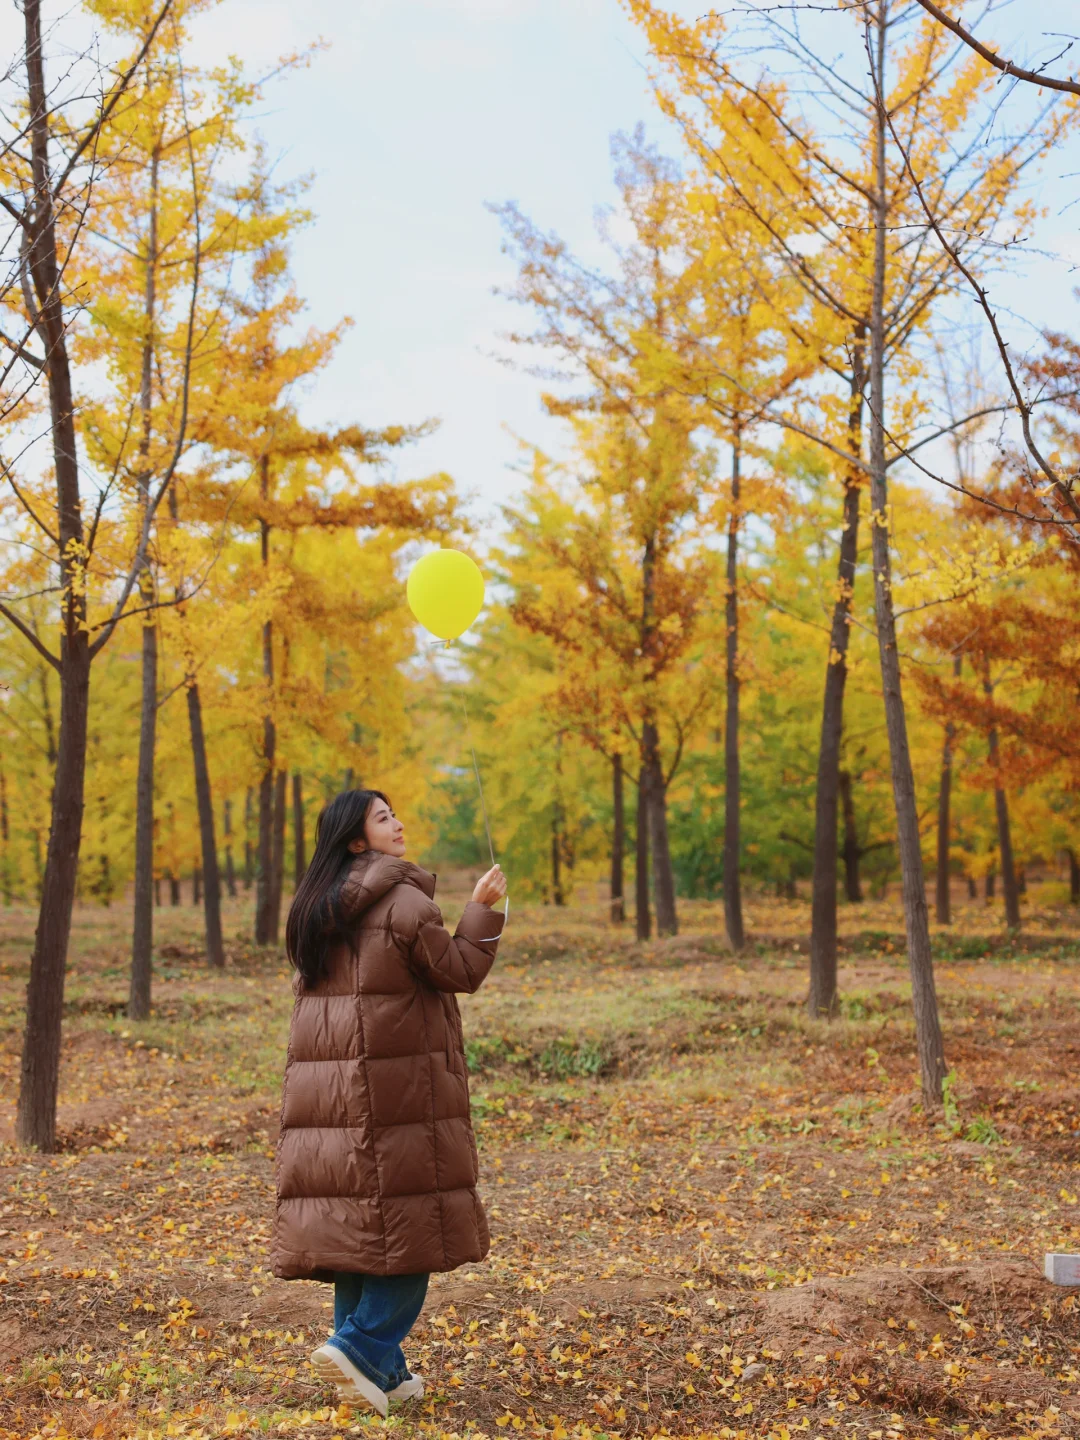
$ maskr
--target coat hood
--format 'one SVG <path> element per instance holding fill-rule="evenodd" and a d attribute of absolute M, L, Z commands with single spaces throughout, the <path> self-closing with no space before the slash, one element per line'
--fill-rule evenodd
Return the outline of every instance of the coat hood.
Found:
<path fill-rule="evenodd" d="M 434 894 L 436 877 L 410 861 L 380 852 L 368 850 L 357 855 L 342 886 L 340 897 L 343 909 L 352 917 L 358 918 L 396 885 L 407 884 L 419 889 L 430 899 Z"/>

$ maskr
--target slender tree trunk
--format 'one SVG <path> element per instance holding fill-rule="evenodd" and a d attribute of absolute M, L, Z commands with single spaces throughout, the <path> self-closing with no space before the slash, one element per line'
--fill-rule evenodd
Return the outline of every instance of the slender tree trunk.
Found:
<path fill-rule="evenodd" d="M 649 802 L 644 750 L 642 746 L 637 787 L 635 830 L 635 907 L 636 933 L 638 940 L 648 940 L 651 935 L 651 924 L 649 882 Z"/>
<path fill-rule="evenodd" d="M 659 737 L 655 723 L 650 720 L 643 725 L 650 846 L 653 866 L 653 884 L 656 913 L 657 934 L 674 935 L 678 932 L 674 878 L 670 852 L 666 806 L 666 789 L 659 749 Z"/>
<path fill-rule="evenodd" d="M 150 1017 L 152 980 L 153 921 L 152 895 L 154 862 L 154 761 L 156 744 L 158 639 L 156 622 L 152 618 L 142 626 L 142 687 L 137 775 L 133 929 L 128 1015 L 131 1020 L 142 1021 Z"/>
<path fill-rule="evenodd" d="M 989 870 L 984 878 L 984 896 L 987 901 L 993 900 L 995 893 L 995 871 Z"/>
<path fill-rule="evenodd" d="M 875 160 L 873 222 L 874 253 L 871 312 L 871 442 L 870 446 L 872 543 L 876 623 L 892 777 L 916 1037 L 924 1102 L 929 1106 L 940 1106 L 946 1067 L 934 977 L 916 798 L 906 721 L 891 583 L 888 486 L 885 451 L 885 397 L 884 393 L 886 245 L 888 218 L 886 147 L 886 48 L 890 0 L 879 0 L 874 10 L 864 12 L 874 65 L 875 103 Z"/>
<path fill-rule="evenodd" d="M 1019 928 L 1021 923 L 1018 886 L 1011 837 L 1011 830 L 1006 792 L 1000 787 L 995 787 L 995 806 L 999 839 L 999 848 L 1003 891 L 1007 925 L 1013 929 Z"/>
<path fill-rule="evenodd" d="M 946 725 L 944 734 L 938 807 L 936 883 L 936 916 L 938 923 L 945 925 L 951 924 L 950 874 L 952 758 L 955 735 L 955 726 L 950 720 Z M 954 658 L 954 676 L 959 677 L 962 667 L 962 656 L 957 654 Z"/>
<path fill-rule="evenodd" d="M 253 818 L 253 790 L 248 786 L 245 795 L 244 822 L 245 829 L 244 850 L 244 890 L 250 890 L 252 886 L 254 877 L 254 861 L 253 848 L 251 844 L 251 830 Z"/>
<path fill-rule="evenodd" d="M 90 668 L 86 634 L 64 635 L 58 753 L 49 837 L 41 886 L 41 900 L 28 986 L 16 1132 L 20 1143 L 49 1153 L 55 1149 L 55 1124 L 65 969 L 75 892 L 84 795 Z"/>
<path fill-rule="evenodd" d="M 258 945 L 274 944 L 273 929 L 273 815 L 276 733 L 273 720 L 267 715 L 263 723 L 263 770 L 259 790 L 258 821 L 259 826 L 256 871 L 256 913 L 255 940 Z"/>
<path fill-rule="evenodd" d="M 552 904 L 560 908 L 566 904 L 562 886 L 560 841 L 557 814 L 553 814 L 551 824 L 551 865 L 552 887 Z"/>
<path fill-rule="evenodd" d="M 83 811 L 87 741 L 90 654 L 85 605 L 78 569 L 84 540 L 70 370 L 58 260 L 48 143 L 49 112 L 41 45 L 40 0 L 23 0 L 29 132 L 34 192 L 28 213 L 29 269 L 40 309 L 38 331 L 46 361 L 56 499 L 56 519 L 61 587 L 60 720 L 49 839 L 42 881 L 38 923 L 30 965 L 16 1128 L 18 1143 L 51 1153 L 55 1146 L 55 1122 L 65 970 L 76 884 Z"/>
<path fill-rule="evenodd" d="M 969 899 L 976 899 L 978 894 L 977 887 L 977 883 L 974 877 L 968 875 L 967 879 Z"/>
<path fill-rule="evenodd" d="M 3 847 L 2 874 L 3 898 L 5 906 L 12 904 L 12 879 L 6 770 L 0 765 L 0 837 Z"/>
<path fill-rule="evenodd" d="M 259 790 L 259 819 L 255 938 L 257 944 L 265 945 L 277 942 L 277 912 L 274 901 L 274 783 L 276 759 L 276 729 L 273 713 L 274 665 L 272 620 L 266 619 L 262 630 L 263 676 L 266 687 L 266 709 L 263 720 L 263 769 Z M 269 569 L 271 528 L 263 518 L 260 522 L 261 561 L 265 578 Z M 260 463 L 260 497 L 266 501 L 270 494 L 270 457 L 264 454 Z"/>
<path fill-rule="evenodd" d="M 204 913 L 208 964 L 221 969 L 225 963 L 221 913 L 221 884 L 217 855 L 213 804 L 199 688 L 193 677 L 186 688 L 201 845 Z"/>
<path fill-rule="evenodd" d="M 307 867 L 306 855 L 304 813 L 301 771 L 294 771 L 292 779 L 292 799 L 294 846 L 294 893 L 299 886 Z"/>
<path fill-rule="evenodd" d="M 132 952 L 128 1016 L 133 1020 L 149 1019 L 151 1004 L 153 931 L 154 772 L 156 743 L 158 643 L 156 619 L 152 612 L 144 617 L 142 632 L 142 692 L 136 796 L 136 823 Z M 150 501 L 150 447 L 152 431 L 154 336 L 156 298 L 158 157 L 156 149 L 151 162 L 151 199 L 149 215 L 145 283 L 145 332 L 143 340 L 140 398 L 141 424 L 138 486 L 141 517 L 144 521 Z M 143 605 L 152 605 L 154 585 L 149 563 L 145 563 L 138 581 Z"/>
<path fill-rule="evenodd" d="M 815 803 L 815 823 L 808 1009 L 811 1016 L 833 1017 L 837 1009 L 837 880 L 839 780 L 844 701 L 860 517 L 861 471 L 852 465 L 844 475 L 843 528 L 840 540 L 837 585 L 831 624 L 829 661 L 826 668 Z M 865 382 L 865 327 L 860 325 L 855 332 L 848 418 L 848 449 L 855 458 L 861 456 L 863 405 Z"/>
<path fill-rule="evenodd" d="M 740 873 L 741 845 L 739 730 L 740 683 L 738 669 L 738 537 L 740 521 L 741 481 L 741 438 L 737 426 L 733 438 L 726 567 L 726 603 L 725 815 L 723 879 L 725 923 L 730 946 L 735 953 L 741 952 L 745 944 L 742 910 Z M 664 931 L 658 890 L 657 906 L 658 930 Z M 672 893 L 671 932 L 674 933 L 674 898 Z M 654 867 L 659 871 L 654 852 Z"/>
<path fill-rule="evenodd" d="M 1070 904 L 1075 905 L 1080 904 L 1080 863 L 1074 850 L 1070 848 L 1067 852 L 1069 868 Z"/>
<path fill-rule="evenodd" d="M 998 830 L 1000 860 L 1007 925 L 1012 929 L 1019 929 L 1021 922 L 1019 897 L 1011 836 L 1011 829 L 1006 793 L 1000 781 L 1001 774 L 998 736 L 996 726 L 991 726 L 988 739 L 990 763 L 996 777 L 994 796 Z M 992 698 L 993 686 L 987 672 L 984 676 L 984 691 L 988 698 Z"/>
<path fill-rule="evenodd" d="M 182 897 L 181 882 L 179 873 L 174 873 L 170 870 L 168 877 L 170 890 L 170 904 L 174 907 L 179 907 L 182 903 Z"/>
<path fill-rule="evenodd" d="M 613 924 L 622 924 L 625 918 L 624 877 L 623 871 L 625 842 L 624 793 L 623 786 L 623 759 L 621 753 L 616 753 L 612 758 L 613 816 L 610 893 L 610 917 Z"/>
<path fill-rule="evenodd" d="M 552 807 L 551 832 L 552 896 L 554 906 L 564 906 L 566 902 L 562 874 L 565 856 L 564 837 L 565 814 L 562 793 L 562 733 L 556 735 L 554 775 L 554 791 Z"/>
<path fill-rule="evenodd" d="M 284 768 L 276 772 L 274 788 L 272 859 L 271 943 L 278 944 L 280 930 L 280 920 L 283 889 L 285 854 L 288 776 Z"/>
<path fill-rule="evenodd" d="M 844 824 L 843 854 L 845 871 L 845 892 L 848 903 L 862 903 L 863 899 L 859 867 L 861 853 L 858 839 L 852 780 L 849 771 L 841 770 L 839 777 Z"/>
<path fill-rule="evenodd" d="M 192 902 L 193 906 L 198 907 L 202 898 L 202 874 L 200 866 L 196 865 L 193 869 L 192 874 Z"/>
<path fill-rule="evenodd" d="M 227 797 L 224 802 L 225 871 L 227 893 L 230 898 L 235 898 L 237 893 L 235 869 L 232 850 L 232 804 L 231 799 Z"/>

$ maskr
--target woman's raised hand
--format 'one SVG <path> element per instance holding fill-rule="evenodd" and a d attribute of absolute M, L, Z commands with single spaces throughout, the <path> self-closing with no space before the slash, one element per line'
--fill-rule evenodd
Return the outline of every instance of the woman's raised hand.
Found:
<path fill-rule="evenodd" d="M 472 901 L 490 906 L 507 894 L 507 881 L 500 867 L 497 863 L 477 881 L 472 897 Z"/>

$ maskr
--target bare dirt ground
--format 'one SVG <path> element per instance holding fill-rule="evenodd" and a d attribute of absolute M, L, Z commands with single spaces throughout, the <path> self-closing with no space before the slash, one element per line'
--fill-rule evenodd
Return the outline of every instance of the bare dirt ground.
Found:
<path fill-rule="evenodd" d="M 737 962 L 725 951 L 719 906 L 687 905 L 681 936 L 641 948 L 589 910 L 517 912 L 491 981 L 463 1005 L 492 1251 L 486 1263 L 433 1279 L 429 1302 L 406 1353 L 430 1386 L 424 1400 L 392 1412 L 390 1427 L 407 1434 L 778 1437 L 1080 1436 L 1080 1325 L 1075 1295 L 1041 1278 L 1044 1251 L 1080 1251 L 1079 928 L 1075 910 L 1031 912 L 1018 940 L 1002 934 L 996 911 L 973 905 L 935 939 L 947 1054 L 956 1071 L 947 1111 L 928 1118 L 919 1105 L 899 912 L 885 903 L 846 911 L 841 1019 L 810 1023 L 803 1012 L 808 913 L 802 902 L 750 904 L 751 951 Z M 59 1155 L 27 1156 L 11 1144 L 32 913 L 7 910 L 0 928 L 0 1437 L 130 1437 L 364 1433 L 383 1423 L 352 1411 L 316 1380 L 306 1356 L 328 1329 L 329 1288 L 274 1280 L 265 1268 L 273 1202 L 272 1155 L 291 992 L 283 959 L 246 945 L 247 908 L 236 901 L 227 971 L 206 971 L 193 908 L 159 910 L 154 1018 L 141 1028 L 125 1020 L 127 912 L 81 909 L 66 1003 Z"/>

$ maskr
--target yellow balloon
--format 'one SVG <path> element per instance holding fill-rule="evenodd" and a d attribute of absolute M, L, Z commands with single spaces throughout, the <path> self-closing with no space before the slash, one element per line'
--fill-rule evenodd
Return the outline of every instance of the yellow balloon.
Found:
<path fill-rule="evenodd" d="M 425 556 L 414 565 L 407 579 L 407 601 L 417 621 L 433 634 L 444 640 L 456 639 L 474 622 L 484 603 L 485 587 L 482 573 L 473 560 L 463 552 L 453 549 L 440 549 Z"/>

